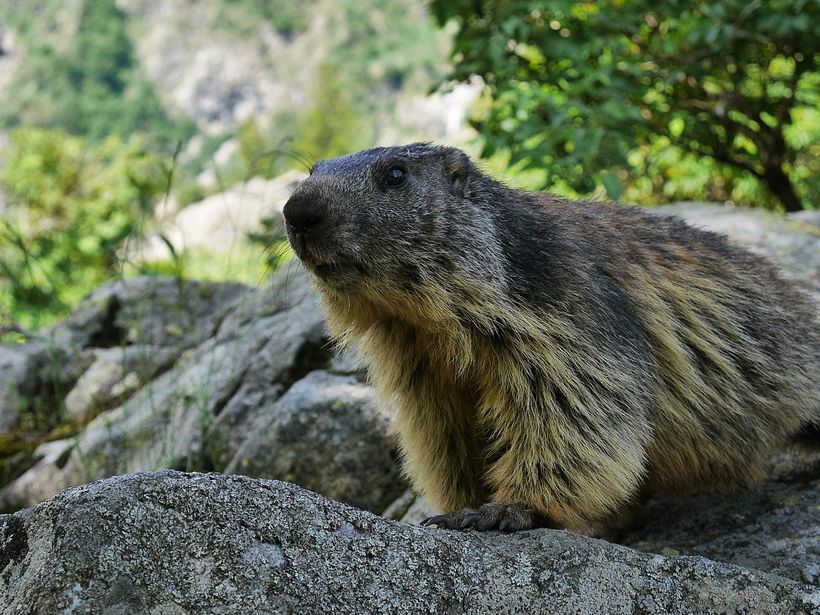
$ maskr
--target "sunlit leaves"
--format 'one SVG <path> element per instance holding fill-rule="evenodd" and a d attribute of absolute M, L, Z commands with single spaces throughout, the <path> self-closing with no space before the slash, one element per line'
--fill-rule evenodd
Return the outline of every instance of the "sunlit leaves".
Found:
<path fill-rule="evenodd" d="M 63 313 L 81 297 L 117 271 L 120 265 L 118 252 L 125 238 L 138 232 L 142 220 L 148 215 L 154 198 L 164 187 L 168 170 L 161 160 L 142 151 L 136 143 L 126 144 L 112 136 L 98 146 L 92 146 L 79 137 L 71 137 L 62 132 L 28 128 L 12 131 L 10 148 L 0 153 L 0 189 L 9 201 L 0 221 L 0 311 L 9 313 L 24 326 L 35 327 Z"/>
<path fill-rule="evenodd" d="M 612 178 L 625 178 L 626 197 L 636 194 L 632 187 L 645 185 L 642 174 L 660 170 L 653 164 L 660 142 L 679 150 L 678 162 L 688 168 L 697 160 L 708 173 L 697 173 L 704 193 L 750 179 L 771 191 L 789 210 L 812 204 L 817 196 L 803 167 L 818 142 L 804 136 L 816 133 L 816 116 L 807 111 L 817 106 L 820 44 L 810 25 L 820 23 L 820 0 L 762 2 L 739 0 L 710 3 L 669 0 L 624 2 L 552 2 L 434 0 L 433 7 L 442 23 L 453 18 L 458 23 L 453 78 L 465 80 L 475 73 L 485 78 L 492 101 L 474 119 L 484 139 L 485 154 L 510 150 L 511 160 L 546 168 L 547 188 L 566 181 L 578 194 L 602 187 L 612 199 L 620 195 L 621 185 Z M 776 201 L 759 193 L 748 203 L 773 205 Z M 662 173 L 672 185 L 682 186 L 668 166 Z M 666 188 L 653 187 L 655 197 L 675 198 Z M 629 151 L 644 151 L 637 166 Z M 790 130 L 794 122 L 801 122 L 801 131 Z"/>

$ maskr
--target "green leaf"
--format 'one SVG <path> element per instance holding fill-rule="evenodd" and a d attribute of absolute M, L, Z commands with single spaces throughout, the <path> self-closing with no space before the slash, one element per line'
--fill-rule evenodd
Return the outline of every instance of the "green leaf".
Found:
<path fill-rule="evenodd" d="M 622 196 L 624 189 L 622 184 L 618 177 L 611 173 L 607 172 L 602 172 L 599 177 L 606 191 L 607 197 L 611 200 L 617 200 Z"/>

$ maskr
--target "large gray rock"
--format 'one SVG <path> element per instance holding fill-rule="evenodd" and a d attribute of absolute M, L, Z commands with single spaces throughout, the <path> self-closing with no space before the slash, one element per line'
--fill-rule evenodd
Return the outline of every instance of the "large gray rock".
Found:
<path fill-rule="evenodd" d="M 161 346 L 135 344 L 111 348 L 92 349 L 93 362 L 77 381 L 64 400 L 65 411 L 68 418 L 82 422 L 98 412 L 116 405 L 116 402 L 132 393 L 140 386 L 173 363 L 181 353 L 182 349 L 176 346 Z"/>
<path fill-rule="evenodd" d="M 220 475 L 189 475 L 166 471 L 118 477 L 72 489 L 37 507 L 0 518 L 0 603 L 7 605 L 3 613 L 261 613 L 631 613 L 812 613 L 820 609 L 820 590 L 772 575 L 694 557 L 650 555 L 562 531 L 539 530 L 512 535 L 464 533 L 426 529 L 385 520 L 284 483 Z"/>
<path fill-rule="evenodd" d="M 18 423 L 20 412 L 27 403 L 26 396 L 27 390 L 31 386 L 26 384 L 30 379 L 30 374 L 36 370 L 40 348 L 35 349 L 31 346 L 0 346 L 0 433 L 6 433 Z"/>
<path fill-rule="evenodd" d="M 251 433 L 225 471 L 250 476 L 275 476 L 363 509 L 380 512 L 402 491 L 397 444 L 389 435 L 389 418 L 377 408 L 374 390 L 358 381 L 355 376 L 337 375 L 322 371 L 316 371 L 294 384 L 285 395 L 261 413 Z"/>
<path fill-rule="evenodd" d="M 34 425 L 55 424 L 62 420 L 60 402 L 66 391 L 70 390 L 84 371 L 93 361 L 93 355 L 80 345 L 70 345 L 58 342 L 53 335 L 38 335 L 26 343 L 0 345 L 0 437 L 16 430 L 23 423 L 22 430 Z"/>
<path fill-rule="evenodd" d="M 100 357 L 93 349 L 117 348 L 134 357 L 134 352 L 128 346 L 139 345 L 159 347 L 152 357 L 152 365 L 142 369 L 142 381 L 164 368 L 185 350 L 212 337 L 224 311 L 249 289 L 241 284 L 220 284 L 145 276 L 110 283 L 90 293 L 67 319 L 36 335 L 26 344 L 0 345 L 0 434 L 7 433 L 17 425 L 22 415 L 29 413 L 30 423 L 43 423 L 39 413 L 52 424 L 61 422 L 62 402 L 85 372 Z M 97 402 L 104 405 L 111 399 L 111 393 L 126 392 L 118 384 L 135 370 L 124 370 L 118 378 L 101 378 L 103 367 L 98 364 L 96 373 L 85 378 L 82 386 L 89 395 L 97 394 L 100 399 L 93 400 L 79 390 L 70 401 L 74 409 L 69 418 L 76 418 L 90 409 Z"/>
<path fill-rule="evenodd" d="M 300 310 L 289 310 L 284 291 L 278 294 L 279 302 L 265 308 L 271 315 L 250 320 L 244 329 L 217 335 L 217 329 L 229 308 L 239 310 L 248 289 L 239 285 L 195 286 L 194 290 L 176 297 L 161 280 L 154 285 L 137 281 L 145 301 L 123 302 L 119 293 L 110 293 L 108 287 L 96 293 L 60 328 L 61 336 L 90 345 L 100 339 L 164 345 L 175 344 L 180 349 L 199 343 L 169 368 L 126 399 L 124 403 L 95 417 L 76 437 L 70 439 L 70 450 L 55 461 L 45 456 L 20 477 L 0 490 L 0 509 L 13 509 L 33 504 L 73 484 L 137 470 L 170 467 L 185 469 L 211 469 L 210 450 L 206 436 L 224 407 L 230 402 L 248 371 L 263 371 L 269 387 L 285 387 L 300 375 L 292 372 L 300 351 L 324 342 L 318 307 L 311 311 L 305 301 L 316 301 L 312 296 L 305 297 L 308 287 L 305 280 L 289 285 L 290 298 L 295 298 Z M 114 316 L 89 337 L 87 322 L 98 323 L 98 318 L 88 315 L 115 305 Z M 231 303 L 215 302 L 210 308 L 195 299 L 205 291 L 231 297 Z"/>
<path fill-rule="evenodd" d="M 97 478 L 87 469 L 77 473 L 65 468 L 67 453 L 76 442 L 74 437 L 62 442 L 48 442 L 35 450 L 31 443 L 57 427 L 66 435 L 70 435 L 69 426 L 115 405 L 142 384 L 171 366 L 184 351 L 212 337 L 225 311 L 247 292 L 248 287 L 238 284 L 216 284 L 161 277 L 137 277 L 108 284 L 89 294 L 66 320 L 36 335 L 25 344 L 0 345 L 0 427 L 2 464 L 0 496 L 0 509 L 12 510 L 41 501 L 69 485 Z"/>
<path fill-rule="evenodd" d="M 750 568 L 759 569 L 820 587 L 820 456 L 820 452 L 802 453 L 793 452 L 780 455 L 770 463 L 770 477 L 759 487 L 726 494 L 696 494 L 682 498 L 659 494 L 654 496 L 638 510 L 633 525 L 627 533 L 616 538 L 619 543 L 647 552 L 697 555 Z"/>
<path fill-rule="evenodd" d="M 295 264 L 285 267 L 266 284 L 249 292 L 245 288 L 231 304 L 219 303 L 198 318 L 207 325 L 207 335 L 184 330 L 180 338 L 198 346 L 172 356 L 169 363 L 158 350 L 154 355 L 159 374 L 141 386 L 140 373 L 123 369 L 128 353 L 96 351 L 97 361 L 80 378 L 66 401 L 78 415 L 119 403 L 97 415 L 76 436 L 43 445 L 34 451 L 35 463 L 0 490 L 0 510 L 14 510 L 37 503 L 67 487 L 116 474 L 167 467 L 185 470 L 229 470 L 298 481 L 336 498 L 379 512 L 403 489 L 395 443 L 388 435 L 388 421 L 377 412 L 372 402 L 372 390 L 353 377 L 320 372 L 304 377 L 315 370 L 345 368 L 344 362 L 333 360 L 316 294 L 304 270 Z M 163 323 L 170 317 L 163 311 L 141 326 L 124 329 L 115 317 L 107 329 L 134 342 L 133 361 L 140 365 L 139 343 L 162 340 L 168 329 Z M 88 326 L 71 328 L 75 340 L 87 336 Z M 71 318 L 76 323 L 96 322 L 79 312 Z M 139 300 L 131 302 L 129 310 L 139 313 Z M 128 372 L 120 381 L 110 377 L 117 372 Z M 153 304 L 157 293 L 144 289 Z"/>
<path fill-rule="evenodd" d="M 236 283 L 216 283 L 155 276 L 141 276 L 112 282 L 90 293 L 67 319 L 45 332 L 44 336 L 52 340 L 57 346 L 69 349 L 88 348 L 106 348 L 136 344 L 186 348 L 202 343 L 213 336 L 227 308 L 238 302 L 248 292 L 249 287 Z"/>
<path fill-rule="evenodd" d="M 820 524 L 817 517 L 820 504 L 820 451 L 797 450 L 778 455 L 770 463 L 769 477 L 759 486 L 727 494 L 696 493 L 685 496 L 656 494 L 636 508 L 628 526 L 606 536 L 609 540 L 645 552 L 669 555 L 695 555 L 744 567 L 756 569 L 820 587 Z M 408 489 L 383 512 L 383 516 L 413 524 L 438 513 L 424 498 L 416 497 Z"/>

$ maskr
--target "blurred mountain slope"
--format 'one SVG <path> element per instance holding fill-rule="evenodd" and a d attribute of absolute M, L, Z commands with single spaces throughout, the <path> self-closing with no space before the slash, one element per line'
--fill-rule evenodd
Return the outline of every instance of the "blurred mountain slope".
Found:
<path fill-rule="evenodd" d="M 45 0 L 22 3 L 5 0 L 0 16 L 2 84 L 0 121 L 6 129 L 20 124 L 62 129 L 98 140 L 110 133 L 146 132 L 161 144 L 169 136 L 184 140 L 197 134 L 207 137 L 223 137 L 251 118 L 267 130 L 279 124 L 282 141 L 292 137 L 301 112 L 314 102 L 321 69 L 328 66 L 342 84 L 357 115 L 367 117 L 366 136 L 375 143 L 386 133 L 397 136 L 413 131 L 414 120 L 405 111 L 419 106 L 413 101 L 424 98 L 446 69 L 450 35 L 436 28 L 422 0 L 307 0 L 294 9 L 294 2 L 249 0 L 182 0 L 171 3 L 154 0 Z"/>

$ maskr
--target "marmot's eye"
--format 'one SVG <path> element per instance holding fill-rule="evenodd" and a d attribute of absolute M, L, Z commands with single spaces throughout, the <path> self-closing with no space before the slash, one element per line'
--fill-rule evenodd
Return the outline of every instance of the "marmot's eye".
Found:
<path fill-rule="evenodd" d="M 392 166 L 387 172 L 385 180 L 386 185 L 390 187 L 398 187 L 404 184 L 408 175 L 405 170 L 398 166 Z"/>

